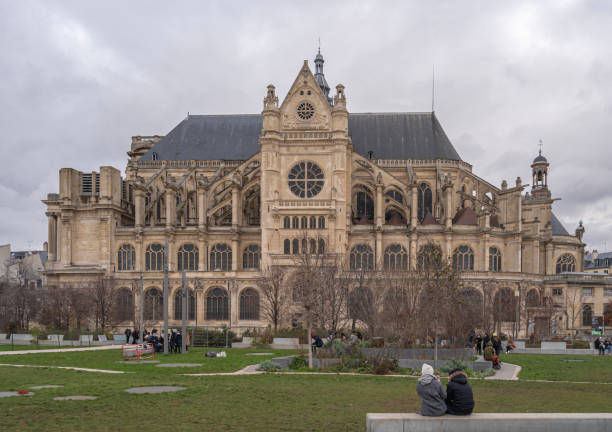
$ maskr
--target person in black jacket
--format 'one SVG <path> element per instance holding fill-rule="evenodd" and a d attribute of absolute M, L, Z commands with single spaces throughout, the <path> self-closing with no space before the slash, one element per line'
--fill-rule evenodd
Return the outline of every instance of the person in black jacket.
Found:
<path fill-rule="evenodd" d="M 446 392 L 447 396 L 445 401 L 447 408 L 446 413 L 453 415 L 471 415 L 475 405 L 472 389 L 467 379 L 467 374 L 461 369 L 455 369 L 450 372 Z"/>

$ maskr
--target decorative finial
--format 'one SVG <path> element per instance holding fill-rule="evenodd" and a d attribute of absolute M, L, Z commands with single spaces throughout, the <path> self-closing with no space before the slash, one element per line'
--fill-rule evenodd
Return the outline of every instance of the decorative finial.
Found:
<path fill-rule="evenodd" d="M 539 141 L 539 154 L 541 157 L 542 151 L 543 142 L 541 138 Z"/>
<path fill-rule="evenodd" d="M 318 54 L 320 54 L 320 44 L 321 46 L 320 40 L 320 36 L 318 39 Z"/>

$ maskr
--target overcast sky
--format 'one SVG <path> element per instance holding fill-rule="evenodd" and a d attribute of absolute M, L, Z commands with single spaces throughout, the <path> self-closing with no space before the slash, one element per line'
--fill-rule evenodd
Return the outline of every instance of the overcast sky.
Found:
<path fill-rule="evenodd" d="M 11 243 L 13 250 L 41 247 L 48 234 L 43 200 L 49 192 L 58 192 L 58 170 L 64 166 L 90 172 L 108 164 L 124 171 L 132 135 L 166 134 L 189 113 L 197 114 L 260 113 L 267 84 L 273 83 L 284 98 L 304 59 L 313 60 L 320 36 L 326 77 L 332 89 L 338 83 L 345 84 L 349 112 L 431 111 L 432 68 L 435 64 L 435 112 L 463 160 L 472 164 L 474 173 L 498 186 L 504 178 L 513 186 L 516 176 L 531 184 L 531 162 L 537 154 L 539 139 L 544 141 L 543 153 L 550 161 L 549 184 L 556 201 L 553 210 L 572 234 L 581 218 L 585 223 L 587 249 L 612 249 L 612 207 L 610 130 L 612 113 L 612 1 L 425 1 L 193 2 L 141 1 L 0 1 L 0 191 L 0 244 Z"/>

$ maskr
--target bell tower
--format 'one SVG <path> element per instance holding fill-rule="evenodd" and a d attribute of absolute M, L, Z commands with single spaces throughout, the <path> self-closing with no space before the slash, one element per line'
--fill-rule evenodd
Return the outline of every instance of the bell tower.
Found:
<path fill-rule="evenodd" d="M 548 186 L 548 170 L 549 164 L 546 158 L 542 154 L 541 148 L 542 144 L 540 140 L 540 148 L 538 156 L 534 160 L 531 166 L 532 170 L 532 196 L 537 199 L 544 198 L 550 199 L 551 195 Z"/>

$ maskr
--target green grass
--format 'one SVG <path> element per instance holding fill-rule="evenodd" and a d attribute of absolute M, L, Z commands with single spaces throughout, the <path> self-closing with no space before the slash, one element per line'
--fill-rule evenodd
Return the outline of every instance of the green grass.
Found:
<path fill-rule="evenodd" d="M 87 348 L 89 345 L 77 346 L 66 346 L 62 345 L 60 346 L 54 345 L 56 346 L 38 345 L 16 345 L 12 346 L 10 345 L 0 345 L 0 351 L 12 351 L 35 350 L 39 350 L 56 349 L 60 348 L 60 349 L 83 348 Z"/>
<path fill-rule="evenodd" d="M 119 431 L 162 430 L 171 428 L 172 432 L 197 430 L 216 431 L 364 431 L 366 412 L 413 412 L 419 409 L 419 400 L 415 391 L 416 379 L 408 377 L 267 374 L 244 376 L 184 376 L 182 373 L 236 371 L 248 364 L 260 362 L 269 357 L 249 356 L 244 355 L 255 350 L 227 350 L 228 358 L 204 359 L 204 350 L 194 350 L 186 355 L 173 355 L 159 359 L 165 362 L 202 362 L 205 366 L 185 369 L 157 368 L 152 365 L 121 365 L 119 351 L 77 352 L 57 354 L 37 354 L 0 357 L 0 363 L 77 366 L 131 371 L 129 374 L 112 375 L 55 369 L 0 366 L 0 391 L 17 390 L 35 385 L 60 384 L 65 388 L 39 390 L 31 397 L 0 398 L 0 430 L 93 431 Z M 476 412 L 605 412 L 611 410 L 610 386 L 586 384 L 523 382 L 472 380 L 476 403 Z M 123 392 L 128 387 L 149 385 L 181 385 L 188 389 L 182 392 L 153 395 L 134 395 Z M 535 374 L 548 370 L 550 363 L 537 361 L 557 356 L 515 356 L 507 358 L 515 363 L 525 362 L 524 373 L 535 367 Z M 53 397 L 66 395 L 94 395 L 100 399 L 93 401 L 54 401 Z M 612 358 L 598 360 L 599 373 L 611 374 Z M 285 355 L 286 351 L 265 351 Z"/>
<path fill-rule="evenodd" d="M 509 354 L 511 355 L 501 355 L 501 361 L 509 363 L 519 365 L 522 369 L 519 375 L 519 379 L 533 379 L 559 381 L 612 383 L 612 357 L 608 356 L 570 355 Z M 566 360 L 583 360 L 576 362 L 570 362 Z"/>

